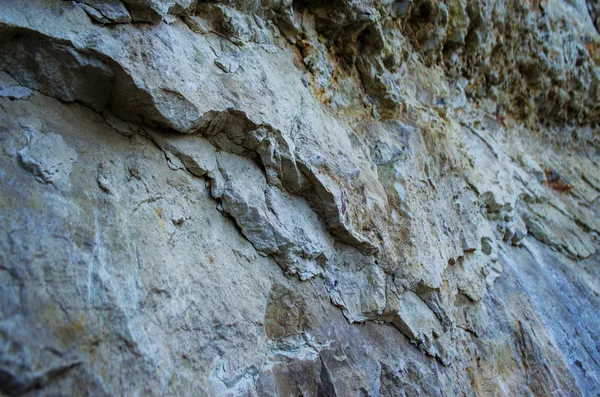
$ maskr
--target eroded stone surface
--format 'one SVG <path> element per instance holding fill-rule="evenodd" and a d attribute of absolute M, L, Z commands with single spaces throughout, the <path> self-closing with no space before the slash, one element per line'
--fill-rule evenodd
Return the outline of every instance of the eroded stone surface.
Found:
<path fill-rule="evenodd" d="M 68 184 L 68 177 L 72 170 L 72 163 L 77 162 L 77 153 L 65 143 L 61 135 L 51 132 L 46 133 L 37 133 L 31 137 L 29 142 L 18 152 L 19 159 L 22 166 L 29 171 L 41 182 L 57 184 Z"/>
<path fill-rule="evenodd" d="M 6 394 L 89 394 L 210 395 L 597 395 L 600 326 L 590 313 L 599 305 L 598 252 L 600 177 L 598 163 L 599 82 L 597 17 L 593 2 L 555 0 L 544 2 L 492 1 L 279 1 L 201 2 L 184 0 L 64 1 L 8 1 L 1 12 L 0 109 L 1 177 L 0 321 L 0 390 Z"/>

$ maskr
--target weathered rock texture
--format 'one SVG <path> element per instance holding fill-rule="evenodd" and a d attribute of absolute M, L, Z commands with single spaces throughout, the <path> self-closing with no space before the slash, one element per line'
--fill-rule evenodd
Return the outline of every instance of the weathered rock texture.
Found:
<path fill-rule="evenodd" d="M 194 395 L 237 396 L 600 395 L 600 167 L 600 69 L 599 2 L 579 0 L 261 0 L 3 0 L 0 10 L 0 390 L 5 395 Z"/>

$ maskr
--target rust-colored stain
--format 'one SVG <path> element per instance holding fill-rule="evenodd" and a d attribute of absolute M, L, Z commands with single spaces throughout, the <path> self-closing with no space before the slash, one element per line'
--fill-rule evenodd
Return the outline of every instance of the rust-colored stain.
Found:
<path fill-rule="evenodd" d="M 321 87 L 316 86 L 316 82 L 314 82 L 311 86 L 313 90 L 313 92 L 316 98 L 323 104 L 329 104 L 331 99 Z"/>
<path fill-rule="evenodd" d="M 497 111 L 492 114 L 494 115 L 496 120 L 504 127 L 506 127 L 506 118 L 503 114 L 498 111 Z"/>
<path fill-rule="evenodd" d="M 586 44 L 586 48 L 590 56 L 593 60 L 595 64 L 596 65 L 600 65 L 600 51 L 598 43 L 592 42 L 587 42 Z"/>
<path fill-rule="evenodd" d="M 77 332 L 81 332 L 83 329 L 83 323 L 86 315 L 82 314 L 79 319 L 75 326 L 75 328 Z"/>
<path fill-rule="evenodd" d="M 155 210 L 156 215 L 160 226 L 163 231 L 165 230 L 165 223 L 161 216 L 163 214 L 163 210 L 161 207 L 157 207 Z M 165 238 L 166 240 L 166 235 Z"/>
<path fill-rule="evenodd" d="M 211 256 L 210 255 L 206 255 L 206 259 L 208 260 L 210 264 L 214 264 L 215 263 L 215 259 Z"/>
<path fill-rule="evenodd" d="M 558 192 L 563 194 L 568 193 L 573 189 L 573 186 L 566 180 L 556 171 L 552 169 L 546 169 L 545 172 L 546 180 L 546 184 L 552 189 Z"/>

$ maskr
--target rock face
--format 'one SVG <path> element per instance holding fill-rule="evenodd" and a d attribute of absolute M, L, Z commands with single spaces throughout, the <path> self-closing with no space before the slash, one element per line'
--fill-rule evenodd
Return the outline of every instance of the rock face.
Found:
<path fill-rule="evenodd" d="M 184 395 L 239 396 L 600 395 L 600 129 L 600 3 L 592 0 L 363 0 L 233 0 L 4 0 L 0 13 L 0 392 L 5 395 Z"/>

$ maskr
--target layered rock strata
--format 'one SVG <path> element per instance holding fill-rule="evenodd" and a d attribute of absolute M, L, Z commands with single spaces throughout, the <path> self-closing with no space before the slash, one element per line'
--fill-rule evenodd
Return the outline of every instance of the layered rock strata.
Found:
<path fill-rule="evenodd" d="M 9 395 L 137 395 L 349 396 L 450 395 L 595 395 L 600 393 L 600 260 L 599 254 L 600 41 L 597 2 L 589 0 L 505 1 L 496 0 L 238 1 L 148 0 L 6 0 L 0 10 L 0 181 L 0 392 Z"/>

